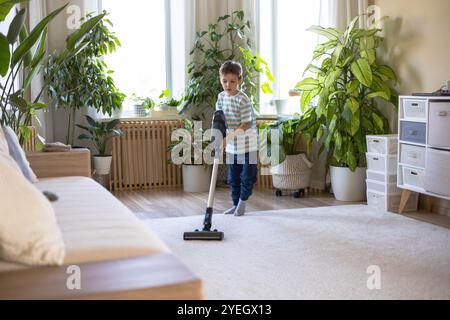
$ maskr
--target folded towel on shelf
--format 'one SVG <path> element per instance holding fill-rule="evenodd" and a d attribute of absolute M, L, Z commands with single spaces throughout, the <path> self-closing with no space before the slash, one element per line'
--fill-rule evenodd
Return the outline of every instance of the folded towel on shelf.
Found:
<path fill-rule="evenodd" d="M 46 152 L 63 152 L 72 150 L 70 145 L 66 145 L 60 142 L 55 142 L 51 143 L 46 143 L 44 146 L 43 151 Z"/>

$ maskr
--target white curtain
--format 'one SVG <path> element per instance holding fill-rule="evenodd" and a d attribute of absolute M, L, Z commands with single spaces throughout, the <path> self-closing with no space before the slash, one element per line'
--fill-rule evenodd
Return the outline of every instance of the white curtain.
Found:
<path fill-rule="evenodd" d="M 67 9 L 59 14 L 49 25 L 46 48 L 49 53 L 60 50 L 64 48 L 67 35 L 74 31 L 68 27 L 68 21 L 75 14 L 83 15 L 89 12 L 96 12 L 99 8 L 99 2 L 96 0 L 31 0 L 28 4 L 27 10 L 30 31 L 46 16 L 54 10 L 68 3 Z M 61 109 L 55 110 L 50 104 L 47 112 L 39 111 L 37 115 L 40 125 L 35 122 L 33 123 L 39 128 L 39 134 L 46 139 L 47 142 L 58 141 L 65 141 L 67 129 L 67 114 L 65 110 Z M 43 82 L 42 76 L 34 78 L 33 82 L 31 83 L 30 98 L 34 99 L 41 90 Z M 84 115 L 80 111 L 77 117 L 77 123 L 84 123 Z M 71 10 L 69 6 L 74 6 L 75 11 Z M 41 98 L 43 100 L 44 94 Z"/>
<path fill-rule="evenodd" d="M 362 15 L 359 21 L 359 27 L 365 27 L 366 20 L 366 16 L 362 14 L 367 13 L 368 4 L 368 0 L 321 0 L 320 25 L 324 27 L 329 27 L 341 29 L 345 29 L 354 17 L 358 15 Z"/>

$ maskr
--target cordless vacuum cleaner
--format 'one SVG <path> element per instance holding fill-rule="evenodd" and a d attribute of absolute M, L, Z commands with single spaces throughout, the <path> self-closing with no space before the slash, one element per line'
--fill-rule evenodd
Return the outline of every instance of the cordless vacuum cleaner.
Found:
<path fill-rule="evenodd" d="M 215 192 L 218 168 L 221 155 L 223 154 L 219 151 L 221 147 L 216 145 L 215 151 L 215 155 L 210 186 L 209 194 L 208 199 L 206 211 L 202 230 L 197 229 L 193 232 L 185 232 L 183 236 L 183 240 L 216 240 L 221 241 L 224 237 L 224 233 L 216 230 L 211 230 L 212 222 L 213 208 L 213 204 Z M 217 129 L 222 134 L 222 138 L 226 136 L 226 125 L 225 116 L 223 111 L 219 110 L 214 112 L 212 123 L 212 129 Z M 215 142 L 214 132 L 218 131 L 213 130 L 211 141 Z"/>

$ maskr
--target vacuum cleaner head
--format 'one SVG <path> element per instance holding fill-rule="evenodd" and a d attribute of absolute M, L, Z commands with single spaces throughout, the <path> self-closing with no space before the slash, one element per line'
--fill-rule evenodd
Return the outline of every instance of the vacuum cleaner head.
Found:
<path fill-rule="evenodd" d="M 183 235 L 183 239 L 186 240 L 214 240 L 219 241 L 223 240 L 224 236 L 224 233 L 216 230 L 212 231 L 197 230 L 193 232 L 185 232 Z"/>

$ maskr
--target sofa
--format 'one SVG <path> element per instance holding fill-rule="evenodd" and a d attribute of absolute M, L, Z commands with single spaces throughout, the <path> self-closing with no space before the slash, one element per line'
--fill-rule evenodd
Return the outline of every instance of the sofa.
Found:
<path fill-rule="evenodd" d="M 32 266 L 0 260 L 0 299 L 188 299 L 203 299 L 202 281 L 171 254 L 170 250 L 149 227 L 141 221 L 122 203 L 101 185 L 89 177 L 91 170 L 85 170 L 85 176 L 70 176 L 70 168 L 65 171 L 58 168 L 56 175 L 48 164 L 63 155 L 56 153 L 46 155 L 33 153 L 28 155 L 31 168 L 38 173 L 38 181 L 33 184 L 39 191 L 50 191 L 59 198 L 52 204 L 65 247 L 65 255 L 62 264 L 47 266 Z M 90 156 L 83 160 L 90 169 Z M 39 176 L 39 172 L 44 172 L 47 177 Z M 47 161 L 42 161 L 42 157 L 47 157 Z"/>

